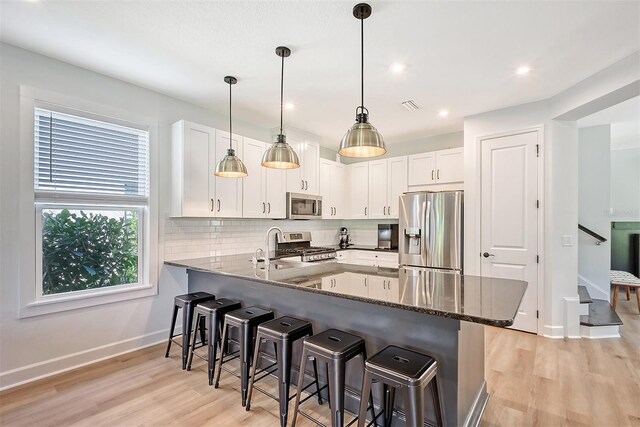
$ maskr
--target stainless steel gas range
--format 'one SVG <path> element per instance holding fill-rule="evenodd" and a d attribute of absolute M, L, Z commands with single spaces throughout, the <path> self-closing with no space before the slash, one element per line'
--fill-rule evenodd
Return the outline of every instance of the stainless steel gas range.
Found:
<path fill-rule="evenodd" d="M 291 257 L 299 255 L 301 261 L 306 262 L 328 261 L 335 260 L 337 251 L 333 248 L 311 246 L 312 237 L 310 232 L 284 232 L 277 235 L 275 256 L 279 258 L 291 256 Z"/>

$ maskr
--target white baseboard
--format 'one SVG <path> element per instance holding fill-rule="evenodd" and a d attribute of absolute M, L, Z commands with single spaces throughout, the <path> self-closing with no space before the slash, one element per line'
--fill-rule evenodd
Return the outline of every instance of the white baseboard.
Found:
<path fill-rule="evenodd" d="M 564 328 L 565 327 L 561 326 L 543 325 L 543 336 L 548 338 L 557 339 L 563 339 L 564 337 Z"/>
<path fill-rule="evenodd" d="M 582 338 L 592 339 L 615 338 L 620 338 L 619 325 L 601 326 L 589 327 L 591 326 L 580 325 L 580 329 Z"/>
<path fill-rule="evenodd" d="M 168 329 L 166 329 L 112 343 L 86 350 L 21 367 L 0 373 L 0 391 L 45 378 L 127 353 L 167 341 Z"/>
<path fill-rule="evenodd" d="M 582 285 L 586 287 L 592 299 L 602 299 L 610 302 L 610 291 L 604 289 L 597 285 L 592 282 L 583 276 L 578 273 L 578 281 L 579 285 Z"/>

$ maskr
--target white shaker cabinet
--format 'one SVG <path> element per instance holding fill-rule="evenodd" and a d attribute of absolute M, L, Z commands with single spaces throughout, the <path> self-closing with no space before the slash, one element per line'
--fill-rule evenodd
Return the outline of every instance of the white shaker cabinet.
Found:
<path fill-rule="evenodd" d="M 214 217 L 211 199 L 213 199 L 214 188 L 212 163 L 215 159 L 215 129 L 209 127 L 188 122 L 182 120 L 173 124 L 171 129 L 172 137 L 172 216 Z"/>
<path fill-rule="evenodd" d="M 400 195 L 407 191 L 407 156 L 372 161 L 369 162 L 369 218 L 382 219 L 398 218 L 399 202 Z"/>
<path fill-rule="evenodd" d="M 464 180 L 464 148 L 456 148 L 412 155 L 408 156 L 408 186 L 419 186 L 460 182 Z"/>
<path fill-rule="evenodd" d="M 319 185 L 320 163 L 320 148 L 318 144 L 304 139 L 293 136 L 294 137 L 287 137 L 287 141 L 297 154 L 300 162 L 300 168 L 287 170 L 287 191 L 295 193 L 318 195 L 320 191 Z"/>
<path fill-rule="evenodd" d="M 224 131 L 216 130 L 215 156 L 215 160 L 212 166 L 212 176 L 215 182 L 215 195 L 214 199 L 215 203 L 214 212 L 214 216 L 228 218 L 238 218 L 242 217 L 242 200 L 243 178 L 232 178 L 218 177 L 213 174 L 215 167 L 226 155 L 229 148 L 229 133 Z M 233 137 L 232 146 L 236 153 L 241 159 L 243 158 L 242 145 L 242 137 L 234 134 Z"/>
<path fill-rule="evenodd" d="M 286 214 L 286 171 L 282 170 L 266 168 L 261 165 L 262 155 L 268 147 L 268 143 L 244 137 L 243 144 L 243 155 L 242 159 L 248 171 L 248 176 L 243 179 L 243 218 L 285 218 Z"/>
<path fill-rule="evenodd" d="M 369 218 L 369 204 L 368 200 L 369 194 L 369 162 L 362 162 L 349 165 L 349 170 L 350 178 L 349 183 L 350 205 L 350 218 L 357 219 L 364 219 Z"/>
<path fill-rule="evenodd" d="M 322 219 L 342 219 L 347 218 L 347 169 L 345 165 L 340 163 L 324 159 L 320 159 L 320 174 L 319 193 L 322 197 Z"/>

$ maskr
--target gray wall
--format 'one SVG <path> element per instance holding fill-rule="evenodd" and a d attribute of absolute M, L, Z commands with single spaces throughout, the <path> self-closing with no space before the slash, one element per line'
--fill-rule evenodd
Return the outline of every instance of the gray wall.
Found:
<path fill-rule="evenodd" d="M 611 171 L 610 167 L 611 141 L 611 133 L 609 125 L 579 128 L 578 139 L 579 161 L 579 223 L 605 237 L 608 241 L 597 246 L 595 239 L 583 232 L 578 233 L 578 266 L 579 282 L 586 285 L 592 297 L 602 299 L 609 300 L 610 244 L 610 183 Z"/>

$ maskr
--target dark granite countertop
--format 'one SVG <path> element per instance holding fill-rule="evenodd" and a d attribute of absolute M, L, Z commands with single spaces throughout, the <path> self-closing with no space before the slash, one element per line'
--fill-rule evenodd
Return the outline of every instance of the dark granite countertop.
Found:
<path fill-rule="evenodd" d="M 271 285 L 287 287 L 370 303 L 476 323 L 504 327 L 512 325 L 527 286 L 524 281 L 502 279 L 465 275 L 415 268 L 404 268 L 396 269 L 362 266 L 334 262 L 306 263 L 284 259 L 271 261 L 271 268 L 269 272 L 252 263 L 250 254 L 243 254 L 174 261 L 164 261 L 166 265 L 186 268 L 191 270 L 231 276 Z"/>
<path fill-rule="evenodd" d="M 333 248 L 338 251 L 349 250 L 355 250 L 374 251 L 379 252 L 398 253 L 398 249 L 383 249 L 379 248 L 375 245 L 364 245 L 352 244 L 347 248 L 342 248 L 338 245 L 329 245 L 325 247 Z"/>

